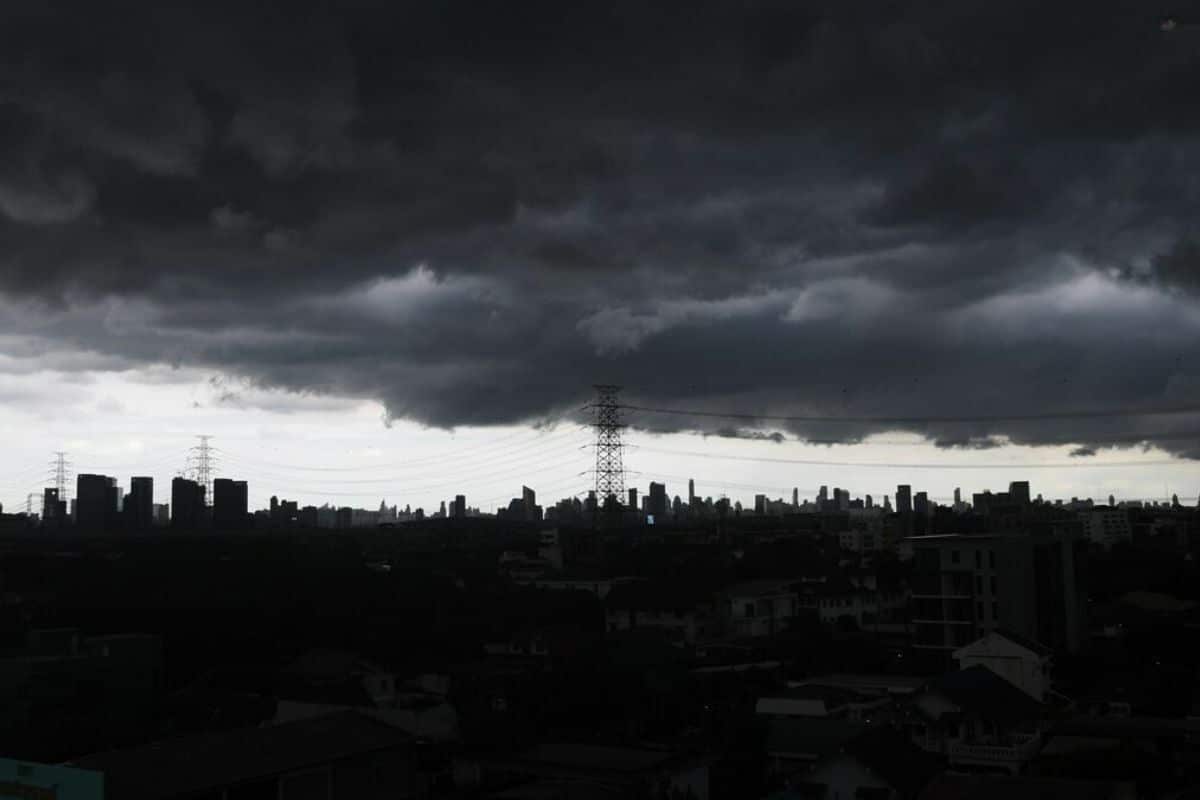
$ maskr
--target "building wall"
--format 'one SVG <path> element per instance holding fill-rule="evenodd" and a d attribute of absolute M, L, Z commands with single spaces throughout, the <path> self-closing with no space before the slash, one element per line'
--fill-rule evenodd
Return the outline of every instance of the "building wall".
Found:
<path fill-rule="evenodd" d="M 1083 540 L 1070 536 L 1037 536 L 1020 534 L 1005 536 L 930 537 L 914 539 L 913 619 L 917 647 L 956 649 L 1000 627 L 1052 647 L 1073 651 L 1081 645 L 1086 629 L 1086 609 Z"/>

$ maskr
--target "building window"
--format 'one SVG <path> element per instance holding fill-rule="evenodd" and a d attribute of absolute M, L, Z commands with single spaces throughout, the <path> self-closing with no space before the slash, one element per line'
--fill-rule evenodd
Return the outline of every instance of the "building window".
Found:
<path fill-rule="evenodd" d="M 994 622 L 999 620 L 999 607 L 997 601 L 992 601 L 992 618 Z"/>
<path fill-rule="evenodd" d="M 975 591 L 977 595 L 983 595 L 983 590 L 982 575 L 975 575 Z"/>
<path fill-rule="evenodd" d="M 981 621 L 984 617 L 984 606 L 982 601 L 977 601 L 976 606 L 976 619 Z"/>
<path fill-rule="evenodd" d="M 997 579 L 994 575 L 990 577 L 990 591 L 993 596 L 997 594 Z"/>
<path fill-rule="evenodd" d="M 950 556 L 951 554 L 951 564 L 959 564 L 960 560 L 961 554 L 959 550 L 952 550 Z"/>
<path fill-rule="evenodd" d="M 982 569 L 982 551 L 976 550 L 974 554 L 975 556 L 975 569 Z"/>
<path fill-rule="evenodd" d="M 996 564 L 995 551 L 991 550 L 989 553 L 989 567 L 994 570 L 996 568 Z"/>

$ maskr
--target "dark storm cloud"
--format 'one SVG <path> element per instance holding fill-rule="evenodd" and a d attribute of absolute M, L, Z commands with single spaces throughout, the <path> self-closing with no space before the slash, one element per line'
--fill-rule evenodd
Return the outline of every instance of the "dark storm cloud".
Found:
<path fill-rule="evenodd" d="M 840 4 L 462 3 L 289 5 L 284 14 L 259 5 L 37 3 L 0 10 L 0 330 L 124 363 L 198 365 L 296 392 L 380 398 L 391 415 L 444 426 L 529 420 L 575 407 L 594 381 L 620 381 L 645 404 L 713 411 L 860 416 L 974 415 L 1200 402 L 1200 319 L 1194 227 L 1200 205 L 1198 43 L 1159 30 L 1157 10 L 1141 3 Z M 1200 427 L 1184 417 L 906 426 L 947 447 L 987 447 L 1001 440 L 1098 446 Z M 796 435 L 852 442 L 893 425 L 793 424 Z M 638 416 L 639 426 L 772 436 L 702 418 Z M 1195 455 L 1200 443 L 1183 437 L 1164 446 Z"/>

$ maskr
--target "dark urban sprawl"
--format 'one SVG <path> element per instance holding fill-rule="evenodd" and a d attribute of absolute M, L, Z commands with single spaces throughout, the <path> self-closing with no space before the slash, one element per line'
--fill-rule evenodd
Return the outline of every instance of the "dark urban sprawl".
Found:
<path fill-rule="evenodd" d="M 70 504 L 47 488 L 43 515 L 4 514 L 0 549 L 3 625 L 1 748 L 8 758 L 102 774 L 105 797 L 582 797 L 1009 797 L 1171 797 L 1199 779 L 1196 652 L 1200 630 L 1200 517 L 1194 504 L 1044 500 L 1026 481 L 940 506 L 906 484 L 880 501 L 834 488 L 804 499 L 757 496 L 753 508 L 670 491 L 661 482 L 597 504 L 595 494 L 542 507 L 529 486 L 496 514 L 481 514 L 458 495 L 437 511 L 303 507 L 272 497 L 269 508 L 249 512 L 245 482 L 216 478 L 210 505 L 201 482 L 177 477 L 160 505 L 151 480 L 134 476 L 125 495 L 111 476 L 79 474 Z"/>

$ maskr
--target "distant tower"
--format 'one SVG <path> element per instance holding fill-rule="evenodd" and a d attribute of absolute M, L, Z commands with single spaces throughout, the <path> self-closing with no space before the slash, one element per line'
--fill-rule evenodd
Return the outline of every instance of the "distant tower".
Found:
<path fill-rule="evenodd" d="M 612 498 L 619 505 L 625 493 L 624 482 L 622 428 L 619 403 L 617 397 L 621 387 L 612 385 L 596 385 L 597 397 L 594 406 L 596 410 L 596 440 L 595 491 L 598 502 L 602 508 Z"/>
<path fill-rule="evenodd" d="M 209 442 L 212 437 L 207 435 L 202 435 L 195 437 L 200 440 L 200 444 L 191 448 L 189 457 L 190 467 L 195 482 L 204 488 L 204 499 L 205 505 L 212 505 L 213 499 L 213 484 L 212 484 L 215 459 Z"/>
<path fill-rule="evenodd" d="M 68 482 L 70 470 L 70 463 L 66 459 L 67 454 L 62 451 L 55 451 L 55 457 L 50 466 L 51 468 L 50 479 L 58 493 L 57 499 L 61 501 L 67 501 Z"/>

